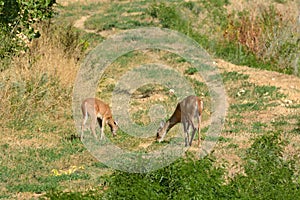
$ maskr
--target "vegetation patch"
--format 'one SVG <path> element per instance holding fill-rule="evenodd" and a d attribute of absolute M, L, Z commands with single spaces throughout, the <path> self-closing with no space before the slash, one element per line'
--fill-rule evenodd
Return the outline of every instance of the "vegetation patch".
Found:
<path fill-rule="evenodd" d="M 290 78 L 278 79 L 275 87 L 272 81 L 265 81 L 254 82 L 252 74 L 247 75 L 239 71 L 225 72 L 221 74 L 227 94 L 228 105 L 227 114 L 220 137 L 207 137 L 206 133 L 210 126 L 210 118 L 213 113 L 209 89 L 197 69 L 180 56 L 160 50 L 152 50 L 134 51 L 120 57 L 110 66 L 106 68 L 96 91 L 96 96 L 108 102 L 119 79 L 127 72 L 138 66 L 151 63 L 160 63 L 171 67 L 185 78 L 197 95 L 203 98 L 205 105 L 201 130 L 201 140 L 213 141 L 217 142 L 213 152 L 201 160 L 195 157 L 195 146 L 191 147 L 184 156 L 168 166 L 145 174 L 133 174 L 114 170 L 98 162 L 87 150 L 80 140 L 73 120 L 72 107 L 72 91 L 77 72 L 83 59 L 88 52 L 112 33 L 134 28 L 154 26 L 175 30 L 193 39 L 214 57 L 221 58 L 233 63 L 298 75 L 299 34 L 293 11 L 295 1 L 269 1 L 267 6 L 257 2 L 252 8 L 260 8 L 251 13 L 244 7 L 232 9 L 234 2 L 225 0 L 195 1 L 184 2 L 177 0 L 165 2 L 154 1 L 88 2 L 77 1 L 62 7 L 55 5 L 55 1 L 19 1 L 0 1 L 0 73 L 0 113 L 2 138 L 0 142 L 0 198 L 13 199 L 26 199 L 38 197 L 48 199 L 128 199 L 146 197 L 159 199 L 294 199 L 300 195 L 300 181 L 299 144 L 300 128 L 298 91 L 296 87 L 292 88 L 282 88 L 280 82 Z M 159 104 L 166 109 L 165 120 L 171 115 L 177 104 L 176 91 L 156 84 L 149 84 L 137 89 L 132 95 L 129 112 L 132 119 L 136 124 L 144 126 L 150 122 L 151 105 Z M 105 135 L 118 147 L 132 151 L 142 153 L 163 149 L 165 145 L 175 142 L 175 127 L 166 137 L 166 141 L 159 143 L 155 142 L 155 130 L 152 137 L 140 139 L 120 130 L 117 137 L 112 137 L 107 126 Z M 272 72 L 261 71 L 257 78 L 273 76 Z M 252 5 L 250 1 L 242 1 L 241 5 Z M 88 19 L 78 26 L 78 19 Z M 291 9 L 288 13 L 283 11 L 284 7 Z"/>

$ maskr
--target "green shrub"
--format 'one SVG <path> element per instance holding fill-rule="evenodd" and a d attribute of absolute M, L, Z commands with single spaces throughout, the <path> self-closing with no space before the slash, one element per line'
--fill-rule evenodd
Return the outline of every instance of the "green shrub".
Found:
<path fill-rule="evenodd" d="M 283 158 L 283 154 L 285 142 L 281 138 L 280 133 L 269 133 L 271 134 L 266 134 L 256 139 L 249 150 L 247 152 L 245 159 L 246 163 L 244 167 L 246 175 L 238 175 L 234 178 L 232 180 L 228 186 L 231 192 L 231 198 L 246 199 L 294 199 L 300 196 L 300 190 L 299 185 L 293 181 L 295 167 L 293 161 L 288 161 Z"/>
<path fill-rule="evenodd" d="M 182 17 L 182 15 L 177 8 L 173 5 L 168 5 L 164 3 L 163 3 L 158 4 L 156 3 L 151 5 L 147 12 L 151 17 L 156 18 L 159 20 L 163 28 L 167 28 L 176 30 L 184 33 L 188 33 L 190 25 L 190 24 L 187 20 Z"/>
<path fill-rule="evenodd" d="M 16 0 L 12 1 L 8 0 L 3 0 L 5 1 L 0 1 L 0 24 L 1 28 L 0 35 L 0 39 L 1 44 L 5 44 L 0 48 L 0 58 L 2 59 L 8 56 L 13 56 L 11 55 L 17 54 L 21 51 L 27 49 L 28 45 L 31 40 L 40 36 L 40 32 L 34 28 L 34 24 L 41 21 L 51 18 L 55 14 L 53 7 L 57 0 Z"/>
<path fill-rule="evenodd" d="M 196 161 L 189 154 L 187 159 L 181 158 L 174 163 L 164 168 L 157 171 L 145 174 L 134 174 L 123 172 L 115 172 L 111 177 L 108 183 L 109 188 L 105 193 L 104 197 L 110 199 L 123 199 L 128 198 L 143 199 L 143 197 L 150 199 L 190 199 L 194 198 L 203 199 L 215 199 L 216 197 L 221 198 L 226 196 L 225 191 L 221 189 L 224 182 L 222 178 L 223 174 L 223 170 L 213 166 L 214 161 L 209 157 Z"/>
<path fill-rule="evenodd" d="M 186 69 L 184 73 L 190 75 L 192 75 L 196 73 L 197 71 L 198 73 L 198 69 L 194 67 L 189 67 L 191 68 Z"/>

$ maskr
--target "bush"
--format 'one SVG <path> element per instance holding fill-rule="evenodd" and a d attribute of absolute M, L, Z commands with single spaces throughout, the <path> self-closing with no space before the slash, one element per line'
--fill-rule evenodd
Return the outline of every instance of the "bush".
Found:
<path fill-rule="evenodd" d="M 159 19 L 160 22 L 163 28 L 168 28 L 172 29 L 185 33 L 187 33 L 189 29 L 189 25 L 190 25 L 188 21 L 184 19 L 179 11 L 174 5 L 172 6 L 167 5 L 164 3 L 159 3 L 161 4 L 154 3 L 156 4 L 152 4 L 148 10 L 148 13 L 151 17 Z"/>
<path fill-rule="evenodd" d="M 3 126 L 19 130 L 28 129 L 33 132 L 38 131 L 47 132 L 54 131 L 58 125 L 53 123 L 53 119 L 59 118 L 65 115 L 66 111 L 66 107 L 70 106 L 72 86 L 77 72 L 77 63 L 83 56 L 89 44 L 85 38 L 84 40 L 80 33 L 70 26 L 53 26 L 49 27 L 43 23 L 39 23 L 39 27 L 43 35 L 39 38 L 33 41 L 27 52 L 21 55 L 13 57 L 13 61 L 9 69 L 3 72 L 3 76 L 0 82 L 1 91 L 0 96 L 3 100 L 0 105 L 0 118 L 3 119 Z"/>
<path fill-rule="evenodd" d="M 118 171 L 114 173 L 108 183 L 108 189 L 104 196 L 109 199 L 121 199 L 128 198 L 143 199 L 143 197 L 150 199 L 189 199 L 194 198 L 203 199 L 214 199 L 217 197 L 225 197 L 225 192 L 222 187 L 223 181 L 222 177 L 224 172 L 222 169 L 214 167 L 212 158 L 208 157 L 204 158 L 205 159 L 195 161 L 193 157 L 188 154 L 186 159 L 181 158 L 171 165 L 157 171 L 145 174 L 132 174 Z"/>
<path fill-rule="evenodd" d="M 26 50 L 31 40 L 40 36 L 40 32 L 34 28 L 34 24 L 41 21 L 51 18 L 54 14 L 53 7 L 57 0 L 5 0 L 0 2 L 0 27 L 1 25 L 0 38 L 1 45 L 0 52 L 0 58 L 3 59 L 19 53 L 22 51 Z M 1 71 L 5 69 L 3 66 L 1 69 Z"/>

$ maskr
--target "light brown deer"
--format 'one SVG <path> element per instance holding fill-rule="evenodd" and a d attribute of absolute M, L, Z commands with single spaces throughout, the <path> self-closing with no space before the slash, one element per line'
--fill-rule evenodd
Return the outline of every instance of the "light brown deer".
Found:
<path fill-rule="evenodd" d="M 163 141 L 164 138 L 166 134 L 172 127 L 178 123 L 183 123 L 184 132 L 185 136 L 185 146 L 191 146 L 196 131 L 198 131 L 198 148 L 200 145 L 200 126 L 203 108 L 203 102 L 199 97 L 195 96 L 192 95 L 187 97 L 177 104 L 177 106 L 173 114 L 170 118 L 170 119 L 165 122 L 161 122 L 160 126 L 157 132 L 156 140 L 159 142 Z M 190 141 L 189 139 L 189 131 L 190 127 L 192 128 L 192 133 Z M 198 125 L 198 127 L 195 126 L 194 119 L 196 118 Z"/>
<path fill-rule="evenodd" d="M 95 138 L 97 138 L 96 131 L 95 131 L 97 120 L 101 129 L 100 140 L 103 139 L 104 133 L 104 128 L 105 124 L 109 124 L 113 136 L 116 136 L 116 131 L 118 130 L 118 126 L 116 122 L 116 121 L 113 120 L 112 114 L 109 105 L 100 100 L 96 98 L 87 98 L 82 102 L 81 106 L 83 117 L 83 119 L 81 129 L 81 139 L 83 139 L 83 135 L 84 127 L 87 121 L 89 115 L 91 118 L 91 123 L 90 127 L 93 134 Z"/>

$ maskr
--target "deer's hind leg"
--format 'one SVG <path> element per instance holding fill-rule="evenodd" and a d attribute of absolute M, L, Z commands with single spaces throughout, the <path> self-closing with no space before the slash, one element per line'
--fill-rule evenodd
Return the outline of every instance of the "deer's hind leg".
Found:
<path fill-rule="evenodd" d="M 200 147 L 200 136 L 201 126 L 200 128 L 201 124 L 202 115 L 201 114 L 198 118 L 198 125 L 197 129 L 198 135 L 198 147 Z"/>
<path fill-rule="evenodd" d="M 187 147 L 189 143 L 189 129 L 190 123 L 189 125 L 188 121 L 184 121 L 183 124 L 184 133 L 185 141 L 185 147 Z"/>
<path fill-rule="evenodd" d="M 192 144 L 194 137 L 195 134 L 197 129 L 195 128 L 193 128 L 192 131 L 191 138 L 189 142 L 189 145 L 192 146 Z"/>
<path fill-rule="evenodd" d="M 92 115 L 91 116 L 91 124 L 90 125 L 91 131 L 94 137 L 97 138 L 96 131 L 97 116 L 94 114 Z"/>
<path fill-rule="evenodd" d="M 189 140 L 189 145 L 192 146 L 192 144 L 195 134 L 197 130 L 197 129 L 192 121 L 191 122 L 192 128 L 192 132 L 190 142 Z"/>
<path fill-rule="evenodd" d="M 83 116 L 83 120 L 81 126 L 81 132 L 80 139 L 83 140 L 84 129 L 87 121 L 88 119 L 88 115 L 86 112 Z"/>

